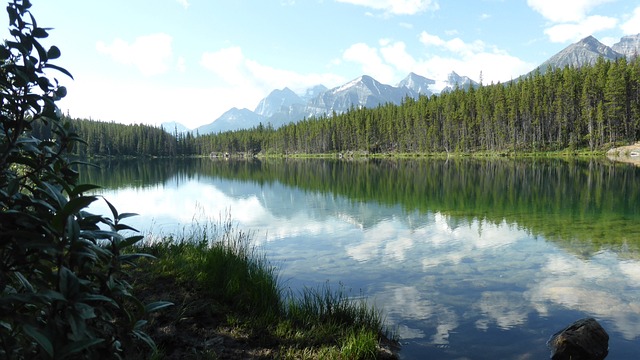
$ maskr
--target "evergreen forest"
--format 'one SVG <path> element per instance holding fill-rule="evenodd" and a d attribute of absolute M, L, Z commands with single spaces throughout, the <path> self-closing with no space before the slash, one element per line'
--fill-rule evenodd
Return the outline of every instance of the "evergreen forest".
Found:
<path fill-rule="evenodd" d="M 598 60 L 594 65 L 579 68 L 569 67 L 541 72 L 537 71 L 512 81 L 466 89 L 459 89 L 428 97 L 406 98 L 402 105 L 387 104 L 372 108 L 353 109 L 343 114 L 333 114 L 305 119 L 276 129 L 269 124 L 261 124 L 255 128 L 200 136 L 147 125 L 124 125 L 84 119 L 71 119 L 73 126 L 86 143 L 73 149 L 74 154 L 85 157 L 102 156 L 185 156 L 227 153 L 262 154 L 319 154 L 361 152 L 370 154 L 389 153 L 498 152 L 530 152 L 568 150 L 600 151 L 619 144 L 633 143 L 640 139 L 640 58 L 629 60 L 622 58 L 615 61 Z M 34 128 L 36 137 L 48 138 L 48 129 Z"/>

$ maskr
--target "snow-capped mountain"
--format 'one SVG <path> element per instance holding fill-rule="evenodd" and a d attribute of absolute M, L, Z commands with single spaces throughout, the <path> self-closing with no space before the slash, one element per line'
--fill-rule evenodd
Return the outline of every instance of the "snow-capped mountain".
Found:
<path fill-rule="evenodd" d="M 454 91 L 456 88 L 465 89 L 469 89 L 471 86 L 476 87 L 480 85 L 473 80 L 466 76 L 460 76 L 454 71 L 447 75 L 447 79 L 444 83 L 444 87 L 438 92 Z"/>
<path fill-rule="evenodd" d="M 325 86 L 320 84 L 312 87 L 306 90 L 304 94 L 300 95 L 301 99 L 305 101 L 305 103 L 316 97 L 320 96 L 320 95 L 328 90 L 330 90 Z"/>
<path fill-rule="evenodd" d="M 330 115 L 334 112 L 339 114 L 354 108 L 373 107 L 387 103 L 400 104 L 407 97 L 416 98 L 421 95 L 427 96 L 453 90 L 457 88 L 466 89 L 480 85 L 466 76 L 460 76 L 455 71 L 435 80 L 411 73 L 395 86 L 383 84 L 369 76 L 363 75 L 343 85 L 330 89 L 320 84 L 306 90 L 301 94 L 297 94 L 288 88 L 273 91 L 257 105 L 255 111 L 233 108 L 211 123 L 191 131 L 203 134 L 254 127 L 260 124 L 277 127 L 306 118 L 315 116 Z M 622 37 L 619 42 L 610 47 L 603 44 L 592 36 L 587 37 L 567 47 L 540 65 L 539 69 L 543 73 L 550 68 L 561 68 L 568 65 L 575 67 L 594 64 L 597 59 L 613 60 L 625 56 L 630 59 L 640 54 L 640 34 Z M 175 123 L 167 123 L 162 125 L 167 132 L 173 132 L 176 127 Z M 181 131 L 180 124 L 177 124 L 178 131 Z"/>
<path fill-rule="evenodd" d="M 205 135 L 203 134 L 215 133 L 246 128 L 250 128 L 256 126 L 262 122 L 263 124 L 266 118 L 246 108 L 240 109 L 234 107 L 223 114 L 215 121 L 209 124 L 198 127 L 192 131 L 194 134 Z"/>
<path fill-rule="evenodd" d="M 404 87 L 400 88 L 380 83 L 368 75 L 363 75 L 341 86 L 326 91 L 318 97 L 312 99 L 307 106 L 310 114 L 317 115 L 346 112 L 352 108 L 373 107 L 383 104 L 388 103 L 400 104 L 406 96 L 417 97 L 417 94 L 412 90 Z"/>
<path fill-rule="evenodd" d="M 436 81 L 416 74 L 412 72 L 409 75 L 398 83 L 397 86 L 399 88 L 405 87 L 413 91 L 418 94 L 423 95 L 429 96 L 433 94 L 432 88 L 436 83 Z"/>
<path fill-rule="evenodd" d="M 165 122 L 161 124 L 162 129 L 171 134 L 174 134 L 175 132 L 180 133 L 184 133 L 190 131 L 186 126 L 180 123 L 173 121 L 171 122 Z"/>
<path fill-rule="evenodd" d="M 620 41 L 612 46 L 611 49 L 625 56 L 629 59 L 640 55 L 640 34 L 630 35 L 622 37 Z"/>
<path fill-rule="evenodd" d="M 265 98 L 261 100 L 254 111 L 255 113 L 265 117 L 270 117 L 279 112 L 288 112 L 288 108 L 296 104 L 302 105 L 306 104 L 301 97 L 288 88 L 285 88 L 281 90 L 274 90 Z"/>
<path fill-rule="evenodd" d="M 441 88 L 436 91 L 433 87 L 436 81 L 421 76 L 411 72 L 397 87 L 381 83 L 370 76 L 364 75 L 340 86 L 330 89 L 322 85 L 318 85 L 308 89 L 301 95 L 296 94 L 291 90 L 287 88 L 272 91 L 267 97 L 261 100 L 254 111 L 246 109 L 232 109 L 210 124 L 200 127 L 196 130 L 201 135 L 209 133 L 255 127 L 261 123 L 265 125 L 270 124 L 275 128 L 310 117 L 344 113 L 354 108 L 373 107 L 388 103 L 399 105 L 406 97 L 417 98 L 421 95 L 429 95 L 440 92 Z M 451 90 L 458 86 L 462 88 L 478 85 L 467 77 L 463 77 L 453 72 L 442 83 L 444 88 Z"/>

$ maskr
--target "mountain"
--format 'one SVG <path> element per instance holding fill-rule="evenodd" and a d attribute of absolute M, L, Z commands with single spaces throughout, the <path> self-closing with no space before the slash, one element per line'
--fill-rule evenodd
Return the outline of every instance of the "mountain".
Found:
<path fill-rule="evenodd" d="M 235 130 L 254 127 L 265 121 L 266 117 L 260 115 L 246 108 L 240 109 L 234 107 L 226 112 L 213 122 L 209 124 L 201 126 L 193 130 L 192 132 L 202 135 L 212 133 L 217 133 L 226 131 Z"/>
<path fill-rule="evenodd" d="M 452 91 L 458 88 L 468 90 L 471 86 L 476 87 L 480 84 L 466 76 L 462 76 L 458 75 L 455 71 L 452 71 L 447 77 L 446 81 L 444 83 L 445 86 L 438 92 L 443 92 Z"/>
<path fill-rule="evenodd" d="M 436 81 L 416 74 L 412 72 L 406 77 L 397 84 L 398 89 L 399 88 L 405 87 L 418 94 L 423 95 L 429 96 L 433 94 L 431 87 L 436 84 Z"/>
<path fill-rule="evenodd" d="M 305 101 L 305 103 L 309 101 L 314 98 L 319 96 L 326 91 L 329 90 L 326 86 L 320 84 L 312 87 L 306 90 L 304 94 L 300 95 L 301 99 Z"/>
<path fill-rule="evenodd" d="M 200 127 L 194 131 L 201 135 L 245 128 L 255 127 L 261 123 L 265 125 L 270 124 L 275 128 L 310 117 L 344 113 L 354 108 L 375 107 L 386 103 L 401 104 L 406 97 L 417 98 L 421 95 L 429 96 L 444 89 L 452 90 L 457 86 L 461 88 L 467 88 L 478 84 L 465 76 L 460 76 L 453 71 L 445 80 L 437 82 L 419 75 L 411 73 L 396 86 L 382 84 L 370 76 L 364 75 L 340 86 L 330 89 L 322 85 L 317 85 L 308 89 L 301 95 L 295 93 L 290 89 L 275 90 L 259 102 L 254 111 L 234 108 L 228 111 L 212 123 Z M 442 85 L 438 89 L 436 85 Z"/>
<path fill-rule="evenodd" d="M 180 133 L 184 133 L 189 131 L 191 129 L 189 129 L 184 125 L 180 123 L 173 121 L 171 122 L 165 122 L 161 124 L 161 127 L 167 132 L 171 134 L 175 132 Z"/>
<path fill-rule="evenodd" d="M 592 36 L 589 36 L 575 43 L 570 45 L 549 59 L 539 66 L 540 72 L 543 73 L 550 68 L 564 68 L 565 66 L 580 67 L 586 65 L 593 65 L 601 57 L 607 60 L 614 60 L 624 55 L 603 44 Z"/>
<path fill-rule="evenodd" d="M 381 83 L 369 76 L 363 75 L 341 86 L 329 90 L 310 101 L 307 107 L 313 115 L 331 114 L 332 112 L 341 113 L 346 112 L 352 108 L 375 107 L 382 104 L 389 103 L 400 104 L 406 96 L 417 97 L 417 93 L 411 89 L 395 87 Z"/>
<path fill-rule="evenodd" d="M 274 90 L 265 98 L 261 100 L 254 111 L 255 113 L 265 117 L 270 117 L 279 112 L 288 112 L 288 108 L 296 104 L 303 105 L 306 103 L 298 95 L 288 88 L 285 88 L 281 90 Z"/>
<path fill-rule="evenodd" d="M 620 41 L 612 46 L 611 48 L 618 53 L 624 55 L 629 59 L 633 58 L 636 56 L 640 55 L 640 33 L 635 35 L 630 35 L 622 37 Z"/>

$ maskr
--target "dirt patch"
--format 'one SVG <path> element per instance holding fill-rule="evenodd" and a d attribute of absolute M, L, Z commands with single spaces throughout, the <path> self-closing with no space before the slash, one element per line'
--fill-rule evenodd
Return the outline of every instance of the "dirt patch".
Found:
<path fill-rule="evenodd" d="M 618 147 L 612 149 L 607 152 L 607 156 L 610 160 L 620 162 L 629 163 L 640 167 L 640 142 L 637 142 L 636 144 Z"/>
<path fill-rule="evenodd" d="M 137 280 L 135 284 L 136 294 L 143 303 L 161 300 L 173 302 L 175 305 L 159 312 L 153 313 L 146 330 L 149 335 L 153 338 L 166 359 L 271 359 L 277 354 L 278 344 L 267 334 L 256 334 L 251 329 L 247 329 L 240 325 L 236 326 L 230 325 L 227 316 L 232 316 L 231 312 L 223 305 L 209 299 L 203 298 L 202 294 L 192 288 L 176 283 L 174 279 L 168 277 L 148 278 L 138 270 L 135 275 Z"/>

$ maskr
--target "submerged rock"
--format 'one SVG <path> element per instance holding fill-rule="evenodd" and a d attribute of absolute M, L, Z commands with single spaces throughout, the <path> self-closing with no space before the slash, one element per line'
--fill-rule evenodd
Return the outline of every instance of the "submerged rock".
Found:
<path fill-rule="evenodd" d="M 599 323 L 594 318 L 587 318 L 578 320 L 564 329 L 553 335 L 548 342 L 548 345 L 552 351 L 552 360 L 600 360 L 605 359 L 608 353 L 608 344 L 609 336 Z"/>

